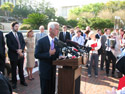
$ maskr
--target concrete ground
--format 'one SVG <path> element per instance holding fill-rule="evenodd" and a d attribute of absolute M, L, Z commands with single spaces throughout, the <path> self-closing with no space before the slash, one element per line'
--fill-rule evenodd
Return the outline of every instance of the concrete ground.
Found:
<path fill-rule="evenodd" d="M 99 71 L 98 79 L 97 77 L 96 79 L 93 73 L 91 78 L 90 79 L 87 75 L 87 68 L 83 66 L 82 70 L 81 81 L 81 94 L 106 94 L 107 89 L 108 90 L 112 90 L 112 87 L 115 87 L 117 90 L 118 84 L 119 79 L 118 78 L 114 78 L 110 76 L 108 78 L 105 74 L 105 71 L 103 70 L 104 71 Z M 35 79 L 36 80 L 29 81 L 26 77 L 26 82 L 28 83 L 28 87 L 21 86 L 19 83 L 19 80 L 18 82 L 17 89 L 13 90 L 15 92 L 12 94 L 40 94 L 40 84 L 39 75 L 38 71 L 33 74 L 33 75 Z M 94 74 L 94 71 L 93 72 Z"/>

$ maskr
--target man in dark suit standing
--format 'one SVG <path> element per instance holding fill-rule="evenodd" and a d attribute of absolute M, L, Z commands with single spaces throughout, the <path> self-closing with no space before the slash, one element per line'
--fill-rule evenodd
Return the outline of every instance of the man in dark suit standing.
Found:
<path fill-rule="evenodd" d="M 67 39 L 72 40 L 70 38 L 70 34 L 71 33 L 67 32 L 67 28 L 64 24 L 62 28 L 62 32 L 60 32 L 59 36 L 59 40 L 64 41 L 62 42 L 66 42 Z"/>
<path fill-rule="evenodd" d="M 25 46 L 25 44 L 24 39 L 22 33 L 18 32 L 19 25 L 18 22 L 12 22 L 11 25 L 12 31 L 7 34 L 6 36 L 8 49 L 8 53 L 10 60 L 12 71 L 12 87 L 14 90 L 17 86 L 16 70 L 17 66 L 18 66 L 20 80 L 20 84 L 25 85 L 23 86 L 27 86 L 27 82 L 26 84 L 23 71 L 24 57 L 23 53 Z"/>
<path fill-rule="evenodd" d="M 3 34 L 0 30 L 0 72 L 1 70 L 4 74 L 5 62 L 5 44 Z"/>
<path fill-rule="evenodd" d="M 40 80 L 41 90 L 41 94 L 55 94 L 55 87 L 56 71 L 56 66 L 52 65 L 52 61 L 56 59 L 57 57 L 58 59 L 59 54 L 59 50 L 57 46 L 54 45 L 54 41 L 56 41 L 58 40 L 54 37 L 58 35 L 59 31 L 59 24 L 56 22 L 50 22 L 48 25 L 48 29 L 49 33 L 48 36 L 46 36 L 42 38 L 39 40 L 38 41 L 36 45 L 35 52 L 35 56 L 38 60 L 39 58 L 40 63 L 39 61 L 39 68 Z"/>

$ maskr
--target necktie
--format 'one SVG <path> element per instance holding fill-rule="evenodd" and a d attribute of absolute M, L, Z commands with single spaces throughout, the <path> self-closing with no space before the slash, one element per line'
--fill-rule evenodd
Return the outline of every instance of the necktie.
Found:
<path fill-rule="evenodd" d="M 63 33 L 64 37 L 64 41 L 66 38 L 66 32 Z"/>
<path fill-rule="evenodd" d="M 21 47 L 20 42 L 18 38 L 16 33 L 15 32 L 15 37 L 18 43 L 18 47 L 20 50 Z"/>
<path fill-rule="evenodd" d="M 51 50 L 55 49 L 54 48 L 54 38 L 51 42 Z"/>

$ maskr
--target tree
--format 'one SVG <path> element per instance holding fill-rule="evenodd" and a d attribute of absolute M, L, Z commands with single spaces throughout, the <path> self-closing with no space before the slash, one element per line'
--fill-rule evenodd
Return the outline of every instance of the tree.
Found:
<path fill-rule="evenodd" d="M 31 13 L 33 14 L 29 14 L 27 19 L 25 19 L 23 20 L 23 24 L 28 24 L 34 29 L 38 29 L 40 25 L 45 25 L 43 26 L 47 27 L 48 21 L 49 21 L 47 16 L 43 14 L 35 13 Z"/>
<path fill-rule="evenodd" d="M 76 27 L 78 22 L 77 20 L 68 20 L 67 22 L 69 26 Z"/>
<path fill-rule="evenodd" d="M 58 21 L 60 25 L 67 25 L 67 21 L 62 17 L 61 16 L 54 18 L 57 19 L 57 23 Z"/>
<path fill-rule="evenodd" d="M 12 12 L 13 12 L 14 5 L 11 3 L 7 2 L 2 5 L 1 6 L 1 11 L 2 9 L 5 13 L 5 16 L 8 17 L 9 17 L 9 13 Z"/>
<path fill-rule="evenodd" d="M 114 26 L 113 22 L 111 20 L 107 19 L 103 19 L 96 17 L 98 18 L 91 18 L 90 21 L 90 25 L 89 26 L 95 29 L 100 29 L 109 28 L 113 28 Z"/>

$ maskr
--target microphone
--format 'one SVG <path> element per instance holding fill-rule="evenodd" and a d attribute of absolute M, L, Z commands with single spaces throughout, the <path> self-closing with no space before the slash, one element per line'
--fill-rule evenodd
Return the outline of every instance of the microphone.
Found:
<path fill-rule="evenodd" d="M 75 42 L 68 39 L 66 41 L 67 45 L 74 47 L 77 49 L 79 49 L 80 48 L 78 43 Z"/>
<path fill-rule="evenodd" d="M 67 47 L 67 45 L 63 42 L 59 40 L 55 40 L 57 41 L 54 41 L 54 44 L 60 48 Z"/>

